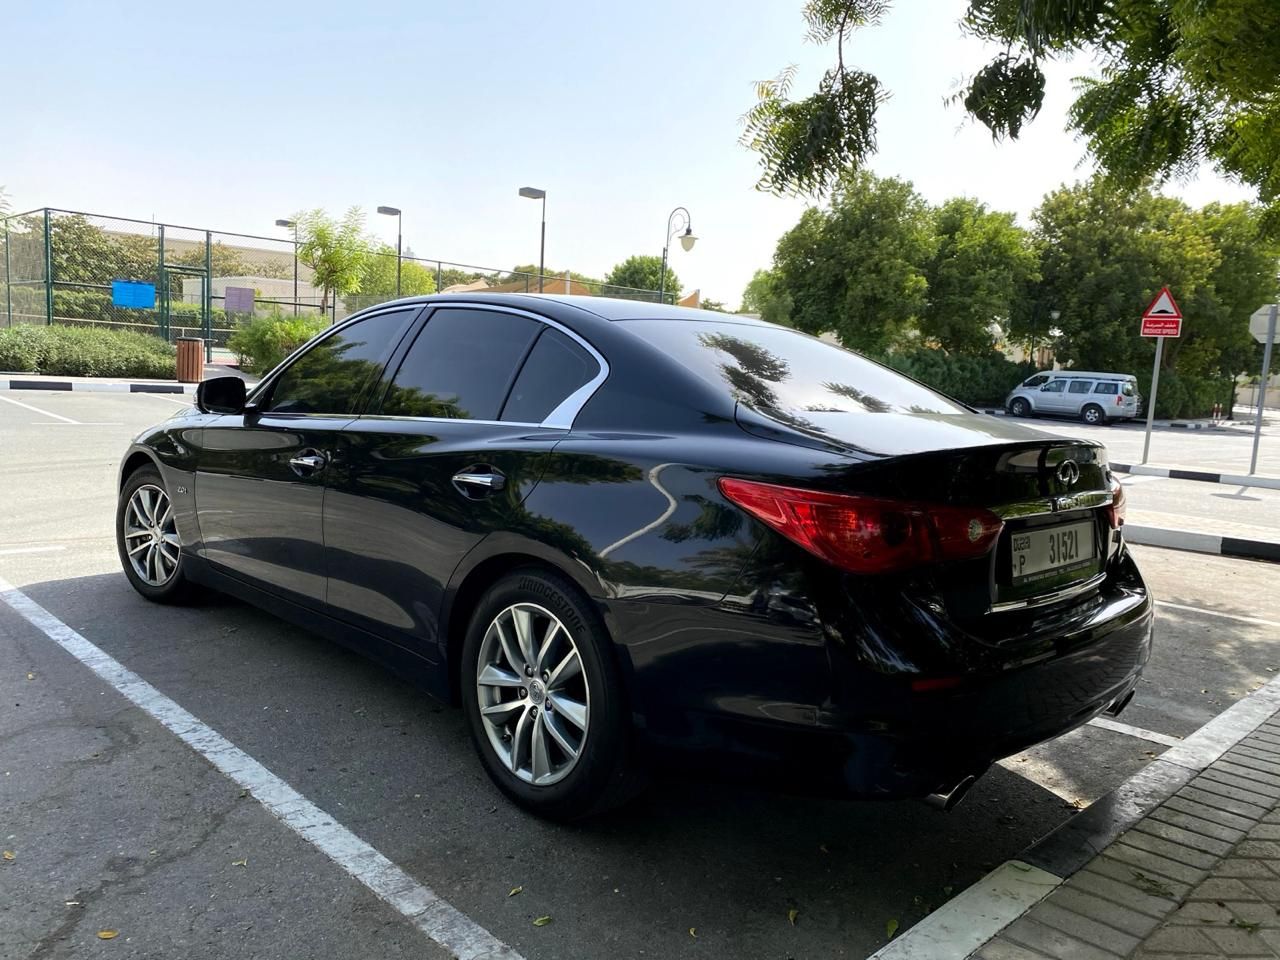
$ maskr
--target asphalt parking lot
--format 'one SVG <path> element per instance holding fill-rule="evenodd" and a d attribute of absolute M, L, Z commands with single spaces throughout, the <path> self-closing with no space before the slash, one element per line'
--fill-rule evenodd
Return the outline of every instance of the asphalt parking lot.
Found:
<path fill-rule="evenodd" d="M 0 580 L 71 628 L 234 744 L 418 881 L 528 960 L 607 957 L 862 958 L 1003 861 L 1108 791 L 1280 670 L 1280 602 L 1274 565 L 1147 548 L 1133 548 L 1159 601 L 1158 646 L 1135 701 L 1115 725 L 1090 725 L 995 767 L 950 815 L 913 803 L 855 804 L 678 780 L 655 783 L 635 805 L 573 828 L 539 822 L 508 804 L 489 783 L 473 754 L 461 716 L 361 658 L 238 602 L 214 597 L 188 609 L 152 606 L 133 593 L 119 570 L 112 534 L 116 465 L 129 438 L 183 403 L 163 396 L 0 392 Z M 13 854 L 0 862 L 0 957 L 448 957 L 423 934 L 166 729 L 122 697 L 9 602 L 0 604 L 0 847 Z"/>

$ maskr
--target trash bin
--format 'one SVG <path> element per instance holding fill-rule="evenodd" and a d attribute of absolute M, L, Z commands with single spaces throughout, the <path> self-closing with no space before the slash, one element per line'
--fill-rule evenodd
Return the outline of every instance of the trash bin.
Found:
<path fill-rule="evenodd" d="M 175 341 L 177 349 L 177 378 L 180 383 L 199 383 L 203 378 L 204 352 L 204 342 L 202 338 L 178 337 Z"/>

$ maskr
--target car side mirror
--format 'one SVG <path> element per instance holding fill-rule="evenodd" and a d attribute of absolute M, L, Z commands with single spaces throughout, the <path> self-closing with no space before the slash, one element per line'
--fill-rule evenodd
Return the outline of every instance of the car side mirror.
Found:
<path fill-rule="evenodd" d="M 229 375 L 204 380 L 198 385 L 195 396 L 196 406 L 201 412 L 220 414 L 238 414 L 245 411 L 247 391 L 245 381 L 237 376 Z"/>

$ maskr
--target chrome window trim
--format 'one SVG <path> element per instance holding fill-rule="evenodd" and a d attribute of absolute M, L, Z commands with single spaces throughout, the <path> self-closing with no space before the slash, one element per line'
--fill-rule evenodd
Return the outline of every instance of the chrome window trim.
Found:
<path fill-rule="evenodd" d="M 520 308 L 484 303 L 442 302 L 434 305 L 438 309 L 467 309 L 511 314 L 524 317 L 557 330 L 574 341 L 587 351 L 597 361 L 598 369 L 596 376 L 568 396 L 538 424 L 524 424 L 512 421 L 487 421 L 462 418 L 404 418 L 412 420 L 501 424 L 513 426 L 527 425 L 555 429 L 571 429 L 580 411 L 609 376 L 610 368 L 603 355 L 581 336 L 555 320 Z M 425 323 L 431 323 L 429 315 Z M 433 306 L 429 300 L 426 306 Z"/>
<path fill-rule="evenodd" d="M 1105 571 L 1085 581 L 1064 588 L 1055 592 L 1018 600 L 992 604 L 989 608 L 991 612 L 995 613 L 1040 606 L 1056 602 L 1084 593 L 1101 585 L 1106 579 L 1107 575 Z"/>

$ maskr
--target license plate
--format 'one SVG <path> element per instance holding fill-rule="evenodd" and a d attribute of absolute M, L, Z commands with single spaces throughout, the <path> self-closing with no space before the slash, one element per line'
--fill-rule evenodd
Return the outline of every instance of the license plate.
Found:
<path fill-rule="evenodd" d="M 1056 579 L 1067 573 L 1088 570 L 1094 566 L 1096 557 L 1093 521 L 1082 521 L 1074 523 L 1014 532 L 1011 537 L 1011 576 L 1013 586 L 1032 584 L 1042 580 Z"/>

